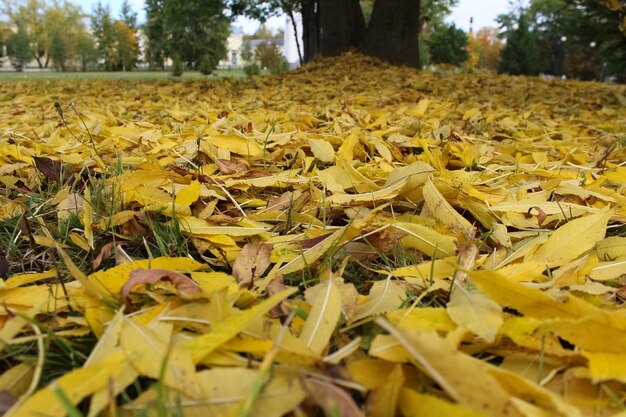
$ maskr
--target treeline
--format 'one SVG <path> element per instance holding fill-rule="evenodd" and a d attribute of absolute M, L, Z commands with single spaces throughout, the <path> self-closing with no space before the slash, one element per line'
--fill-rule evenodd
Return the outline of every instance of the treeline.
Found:
<path fill-rule="evenodd" d="M 508 13 L 498 16 L 499 28 L 481 28 L 475 33 L 468 33 L 439 19 L 426 22 L 420 31 L 420 62 L 423 68 L 430 65 L 462 67 L 466 69 L 481 69 L 516 75 L 535 75 L 542 74 L 586 80 L 604 80 L 609 77 L 620 82 L 626 82 L 626 25 L 620 23 L 626 21 L 626 5 L 615 1 L 578 2 L 569 0 L 532 0 L 523 7 L 515 6 Z"/>
<path fill-rule="evenodd" d="M 139 44 L 137 14 L 130 6 L 127 0 L 123 2 L 118 18 L 113 17 L 108 6 L 99 3 L 95 6 L 91 15 L 85 14 L 79 6 L 70 2 L 49 2 L 42 0 L 32 0 L 17 2 L 4 0 L 2 13 L 9 18 L 0 31 L 1 50 L 8 56 L 10 63 L 16 70 L 21 71 L 28 65 L 35 65 L 41 69 L 54 68 L 62 71 L 69 70 L 86 70 L 90 69 L 123 70 L 131 69 L 136 65 L 140 51 Z"/>
<path fill-rule="evenodd" d="M 41 69 L 53 68 L 59 70 L 93 70 L 122 71 L 135 69 L 140 59 L 154 69 L 164 69 L 167 61 L 171 64 L 176 75 L 187 69 L 199 70 L 207 74 L 217 67 L 219 61 L 226 57 L 226 41 L 229 34 L 232 16 L 226 17 L 224 1 L 218 0 L 196 1 L 176 0 L 146 0 L 145 8 L 147 21 L 139 28 L 136 13 L 125 0 L 117 17 L 113 16 L 108 5 L 99 1 L 88 15 L 77 5 L 71 1 L 39 0 L 2 0 L 2 12 L 8 19 L 0 29 L 0 49 L 9 59 L 11 65 L 19 72 L 26 67 L 35 65 Z"/>
<path fill-rule="evenodd" d="M 535 75 L 541 73 L 587 80 L 599 79 L 603 80 L 610 76 L 621 82 L 626 82 L 626 2 L 618 0 L 597 0 L 593 1 L 571 0 L 531 0 L 527 7 L 516 7 L 510 13 L 499 16 L 501 33 L 506 39 L 506 45 L 502 51 L 499 67 L 500 72 L 523 75 Z"/>

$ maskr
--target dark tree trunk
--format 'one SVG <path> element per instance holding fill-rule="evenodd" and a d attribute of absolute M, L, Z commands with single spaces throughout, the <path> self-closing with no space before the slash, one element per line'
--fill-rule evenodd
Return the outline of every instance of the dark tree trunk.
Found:
<path fill-rule="evenodd" d="M 369 26 L 366 30 L 363 14 L 358 0 L 302 0 L 304 62 L 308 62 L 317 56 L 336 56 L 356 47 L 362 54 L 370 55 L 397 65 L 404 65 L 419 68 L 419 42 L 420 0 L 375 0 Z"/>
<path fill-rule="evenodd" d="M 365 21 L 360 7 L 359 0 L 302 0 L 304 61 L 308 62 L 318 55 L 325 56 L 336 56 L 358 47 L 365 33 Z"/>
<path fill-rule="evenodd" d="M 319 44 L 319 35 L 320 29 L 318 17 L 318 0 L 302 0 L 302 8 L 303 30 L 302 39 L 303 37 L 304 61 L 308 62 L 315 58 L 320 53 Z"/>
<path fill-rule="evenodd" d="M 371 18 L 368 29 L 359 49 L 364 54 L 376 57 L 397 65 L 404 65 L 419 68 L 419 48 L 418 44 L 420 9 L 420 0 L 376 0 L 374 4 Z"/>
<path fill-rule="evenodd" d="M 358 0 L 320 0 L 318 6 L 320 30 L 320 54 L 324 56 L 336 56 L 355 48 L 360 44 L 365 33 L 365 23 L 362 11 Z"/>

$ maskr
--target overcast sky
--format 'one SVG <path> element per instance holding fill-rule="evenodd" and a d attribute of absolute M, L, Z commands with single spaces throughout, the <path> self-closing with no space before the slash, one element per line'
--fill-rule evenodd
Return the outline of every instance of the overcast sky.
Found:
<path fill-rule="evenodd" d="M 459 4 L 448 18 L 447 21 L 454 22 L 457 26 L 468 32 L 470 16 L 474 18 L 474 23 L 473 27 L 475 31 L 484 26 L 491 26 L 498 27 L 494 19 L 499 14 L 507 12 L 508 6 L 508 0 L 460 0 Z M 145 18 L 144 7 L 144 0 L 129 0 L 131 7 L 138 13 L 139 21 L 143 22 Z M 104 4 L 109 4 L 113 15 L 118 18 L 120 6 L 123 0 L 100 0 Z M 253 33 L 259 24 L 250 21 L 240 20 L 238 23 L 244 26 L 245 33 Z M 86 0 L 76 1 L 77 3 L 81 4 L 86 12 L 91 12 L 93 5 L 97 4 L 99 0 Z M 276 18 L 267 23 L 274 28 L 282 27 L 284 23 L 284 18 Z"/>

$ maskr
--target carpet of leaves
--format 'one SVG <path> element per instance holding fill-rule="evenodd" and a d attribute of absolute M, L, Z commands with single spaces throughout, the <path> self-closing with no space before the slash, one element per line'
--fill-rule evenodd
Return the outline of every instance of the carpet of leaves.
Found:
<path fill-rule="evenodd" d="M 626 89 L 622 86 L 476 74 L 442 75 L 394 67 L 355 55 L 315 62 L 285 76 L 203 81 L 67 81 L 0 84 L 0 350 L 0 406 L 7 416 L 103 415 L 208 416 L 613 416 L 626 416 Z"/>

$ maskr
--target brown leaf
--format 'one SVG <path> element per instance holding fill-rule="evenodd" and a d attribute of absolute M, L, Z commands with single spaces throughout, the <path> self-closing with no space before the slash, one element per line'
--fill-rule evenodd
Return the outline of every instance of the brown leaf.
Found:
<path fill-rule="evenodd" d="M 291 311 L 285 304 L 284 300 L 283 300 L 269 311 L 269 316 L 273 318 L 287 317 Z M 271 296 L 287 289 L 283 282 L 282 277 L 272 280 L 267 286 L 267 292 L 269 296 Z"/>
<path fill-rule="evenodd" d="M 205 174 L 200 174 L 194 173 L 183 167 L 178 166 L 173 164 L 169 164 L 168 168 L 179 175 L 184 176 L 190 175 L 192 180 L 197 180 L 201 183 L 217 185 L 224 185 L 224 182 L 218 179 L 211 178 L 211 177 Z"/>
<path fill-rule="evenodd" d="M 254 279 L 258 278 L 263 274 L 270 264 L 270 257 L 273 245 L 269 244 L 247 243 L 244 247 L 236 259 L 233 265 L 232 274 L 237 280 L 241 287 L 248 287 L 252 285 Z"/>
<path fill-rule="evenodd" d="M 188 293 L 195 293 L 200 291 L 200 288 L 197 283 L 185 275 L 179 272 L 163 269 L 151 269 L 147 270 L 137 269 L 130 272 L 130 275 L 128 280 L 120 290 L 120 294 L 122 299 L 128 308 L 130 308 L 130 303 L 128 296 L 133 287 L 140 284 L 154 284 L 160 280 L 165 280 L 169 281 L 179 290 Z"/>
<path fill-rule="evenodd" d="M 307 391 L 314 402 L 324 410 L 325 415 L 338 415 L 344 417 L 364 417 L 363 413 L 358 407 L 352 397 L 344 390 L 330 383 L 311 378 L 302 379 L 302 384 Z"/>
<path fill-rule="evenodd" d="M 37 157 L 33 157 L 35 164 L 36 168 L 47 178 L 52 181 L 59 182 L 63 179 L 67 180 L 71 178 L 72 175 L 66 172 L 65 171 L 62 163 L 50 159 L 45 157 Z"/>
<path fill-rule="evenodd" d="M 305 249 L 309 249 L 315 246 L 323 241 L 327 238 L 333 234 L 331 233 L 326 233 L 328 234 L 321 235 L 313 238 L 307 239 L 300 241 L 300 244 L 301 248 Z"/>
<path fill-rule="evenodd" d="M 18 398 L 9 391 L 0 391 L 0 416 L 3 415 L 17 402 Z"/>
<path fill-rule="evenodd" d="M 103 260 L 110 257 L 113 253 L 113 249 L 119 245 L 120 246 L 128 245 L 130 243 L 123 241 L 116 242 L 110 242 L 104 245 L 101 249 L 98 255 L 92 262 L 92 269 L 93 271 L 97 270 Z"/>
<path fill-rule="evenodd" d="M 532 215 L 531 211 L 534 209 L 538 212 L 537 216 L 538 226 L 541 226 L 547 217 L 547 214 L 539 207 L 534 206 L 528 209 L 527 215 Z"/>
<path fill-rule="evenodd" d="M 230 174 L 246 172 L 250 170 L 250 165 L 247 161 L 243 159 L 238 158 L 233 160 L 217 159 L 216 163 L 220 172 L 227 175 Z"/>

